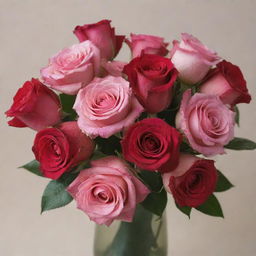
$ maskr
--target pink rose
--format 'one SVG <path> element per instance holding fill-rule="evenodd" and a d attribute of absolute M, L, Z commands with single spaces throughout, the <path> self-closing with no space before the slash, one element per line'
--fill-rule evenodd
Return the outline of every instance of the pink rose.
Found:
<path fill-rule="evenodd" d="M 118 53 L 122 46 L 122 44 L 125 38 L 125 36 L 121 35 L 115 35 L 115 28 L 112 28 L 110 24 L 112 22 L 109 20 L 103 20 L 93 24 L 88 24 L 81 26 L 77 26 L 74 30 L 74 34 L 76 35 L 80 42 L 82 42 L 86 40 L 90 40 L 93 44 L 99 48 L 101 53 L 101 57 L 108 60 L 112 60 Z"/>
<path fill-rule="evenodd" d="M 86 85 L 98 74 L 100 66 L 100 54 L 99 49 L 95 46 L 89 41 L 84 42 L 79 44 L 75 44 L 68 48 L 64 49 L 51 58 L 50 58 L 48 66 L 40 70 L 42 78 L 47 85 L 52 88 L 56 90 L 64 93 L 73 95 L 77 93 L 80 89 Z"/>
<path fill-rule="evenodd" d="M 246 86 L 246 82 L 241 71 L 239 67 L 227 61 L 223 60 L 223 61 L 219 63 L 215 69 L 210 70 L 205 81 L 200 87 L 201 92 L 209 94 L 213 94 L 219 96 L 223 103 L 233 105 L 240 103 L 248 103 L 251 101 L 251 97 Z"/>
<path fill-rule="evenodd" d="M 57 95 L 52 91 L 44 85 L 37 79 L 32 78 L 32 81 L 26 81 L 23 85 L 17 92 L 13 99 L 13 103 L 9 110 L 7 110 L 5 114 L 9 117 L 13 117 L 14 118 L 7 123 L 11 126 L 18 127 L 29 127 L 35 130 L 40 130 L 49 126 L 52 126 L 60 122 L 61 118 L 61 104 L 59 99 Z"/>
<path fill-rule="evenodd" d="M 80 172 L 78 176 L 69 186 L 67 190 L 73 196 L 77 203 L 77 207 L 86 213 L 90 219 L 94 221 L 98 224 L 106 224 L 108 227 L 115 219 L 128 222 L 132 222 L 133 217 L 135 212 L 136 204 L 142 202 L 150 192 L 146 186 L 134 176 L 130 172 L 127 165 L 123 161 L 118 158 L 113 156 L 102 158 L 91 162 L 91 167 Z"/>
<path fill-rule="evenodd" d="M 185 206 L 193 207 L 197 207 L 205 202 L 208 198 L 214 191 L 216 187 L 217 179 L 217 171 L 214 165 L 214 161 L 200 158 L 190 155 L 185 154 L 181 154 L 177 168 L 171 172 L 166 173 L 162 175 L 163 179 L 164 186 L 167 192 L 172 194 L 177 204 L 182 207 Z"/>
<path fill-rule="evenodd" d="M 220 60 L 216 52 L 212 51 L 203 44 L 196 38 L 186 33 L 181 33 L 182 40 L 181 42 L 174 40 L 173 43 L 173 47 L 170 53 L 171 55 L 171 59 L 179 73 L 179 78 L 186 83 L 190 84 L 194 84 L 202 80 L 212 66 L 217 64 Z"/>
<path fill-rule="evenodd" d="M 79 126 L 82 131 L 93 138 L 100 136 L 104 138 L 107 138 L 114 134 L 131 125 L 143 110 L 143 108 L 132 94 L 129 84 L 126 80 L 120 77 L 108 76 L 104 78 L 95 78 L 91 83 L 81 90 L 79 91 L 73 108 L 74 108 L 79 116 L 78 121 Z"/>
<path fill-rule="evenodd" d="M 128 63 L 120 61 L 106 61 L 104 58 L 101 63 L 102 68 L 106 71 L 104 72 L 107 73 L 109 75 L 117 77 L 121 77 L 123 74 L 123 72 L 124 66 L 128 64 Z"/>
<path fill-rule="evenodd" d="M 234 121 L 235 113 L 222 103 L 218 96 L 205 94 L 201 93 L 197 93 L 191 96 L 191 90 L 187 90 L 183 95 L 180 109 L 176 119 L 176 127 L 184 132 L 185 135 L 193 149 L 207 156 L 225 153 L 223 147 L 234 137 Z"/>
<path fill-rule="evenodd" d="M 130 36 L 132 41 L 126 40 L 126 42 L 130 48 L 132 53 L 132 58 L 139 57 L 142 52 L 142 51 L 147 54 L 152 54 L 164 56 L 167 55 L 168 51 L 167 49 L 168 43 L 164 43 L 164 38 L 156 36 L 150 35 L 138 34 L 138 35 L 130 33 L 132 34 Z"/>

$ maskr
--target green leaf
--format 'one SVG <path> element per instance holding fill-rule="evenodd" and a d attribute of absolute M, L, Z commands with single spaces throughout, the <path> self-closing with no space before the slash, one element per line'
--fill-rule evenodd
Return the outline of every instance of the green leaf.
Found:
<path fill-rule="evenodd" d="M 182 206 L 180 206 L 176 203 L 175 203 L 177 208 L 183 213 L 186 215 L 190 218 L 190 216 L 192 208 L 188 206 L 180 207 Z"/>
<path fill-rule="evenodd" d="M 183 141 L 182 142 L 180 147 L 180 151 L 184 153 L 196 155 L 199 155 L 200 153 L 192 149 L 189 145 L 189 144 Z"/>
<path fill-rule="evenodd" d="M 40 163 L 36 160 L 32 160 L 32 161 L 18 168 L 22 168 L 27 170 L 32 173 L 37 175 L 43 177 L 43 175 L 41 171 L 40 170 Z"/>
<path fill-rule="evenodd" d="M 215 190 L 215 192 L 222 192 L 228 190 L 233 187 L 233 185 L 219 170 L 218 173 L 218 178 Z"/>
<path fill-rule="evenodd" d="M 72 120 L 74 120 L 76 116 L 76 112 L 73 110 L 73 106 L 75 102 L 76 96 L 72 95 L 61 94 L 59 95 L 63 111 L 69 115 L 64 119 L 67 119 L 67 121 Z"/>
<path fill-rule="evenodd" d="M 252 150 L 256 149 L 256 143 L 248 139 L 236 137 L 234 139 L 230 141 L 226 146 L 225 144 L 225 148 L 235 150 Z"/>
<path fill-rule="evenodd" d="M 235 117 L 235 121 L 238 126 L 240 126 L 240 114 L 239 109 L 236 105 L 234 108 L 235 113 L 236 113 Z"/>
<path fill-rule="evenodd" d="M 151 191 L 158 192 L 162 189 L 163 185 L 161 174 L 157 172 L 148 171 L 144 170 L 143 170 L 139 172 L 139 176 L 142 180 L 151 190 Z"/>
<path fill-rule="evenodd" d="M 213 216 L 220 217 L 224 218 L 223 212 L 220 204 L 217 198 L 212 194 L 207 200 L 206 202 L 201 205 L 195 208 L 199 211 L 208 215 Z"/>
<path fill-rule="evenodd" d="M 163 190 L 162 188 L 161 192 L 151 192 L 143 202 L 141 203 L 144 208 L 159 216 L 162 216 L 164 210 L 165 210 L 167 202 L 167 194 L 164 188 Z"/>
<path fill-rule="evenodd" d="M 53 180 L 49 182 L 44 191 L 41 202 L 41 213 L 42 213 L 49 210 L 54 209 L 65 206 L 73 200 L 72 196 L 66 191 L 66 187 L 77 177 L 77 174 L 66 173 L 58 180 Z"/>
<path fill-rule="evenodd" d="M 99 137 L 96 138 L 95 141 L 96 142 L 98 146 L 98 150 L 102 152 L 103 154 L 108 155 L 116 155 L 116 151 L 117 151 L 121 152 L 121 148 L 120 139 L 113 135 L 107 139 Z"/>

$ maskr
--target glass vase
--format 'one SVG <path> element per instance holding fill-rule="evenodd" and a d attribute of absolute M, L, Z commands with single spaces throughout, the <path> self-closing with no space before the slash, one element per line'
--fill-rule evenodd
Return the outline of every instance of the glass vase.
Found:
<path fill-rule="evenodd" d="M 114 222 L 108 227 L 101 225 L 96 225 L 94 241 L 94 256 L 167 256 L 167 226 L 165 213 L 161 218 L 144 209 L 142 206 L 138 205 L 136 211 L 134 218 L 132 223 L 116 221 Z"/>

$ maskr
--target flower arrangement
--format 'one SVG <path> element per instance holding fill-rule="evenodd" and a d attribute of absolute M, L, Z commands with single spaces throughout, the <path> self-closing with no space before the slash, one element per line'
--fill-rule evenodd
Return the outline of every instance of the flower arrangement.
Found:
<path fill-rule="evenodd" d="M 256 148 L 256 144 L 248 139 L 234 137 L 234 127 L 239 124 L 239 111 L 237 105 L 241 103 L 250 103 L 251 97 L 247 89 L 246 82 L 239 67 L 223 59 L 193 36 L 186 33 L 181 33 L 181 41 L 174 40 L 170 51 L 164 39 L 154 35 L 131 34 L 129 39 L 122 35 L 117 35 L 109 20 L 103 20 L 98 23 L 78 26 L 73 31 L 79 42 L 62 50 L 50 58 L 49 62 L 40 72 L 40 79 L 33 78 L 25 82 L 13 98 L 13 103 L 6 115 L 13 118 L 7 124 L 16 127 L 28 127 L 36 131 L 35 139 L 32 149 L 36 159 L 21 167 L 37 175 L 51 179 L 42 196 L 41 207 L 42 212 L 64 206 L 75 199 L 78 208 L 86 213 L 90 219 L 99 224 L 109 225 L 115 220 L 132 223 L 138 203 L 151 213 L 161 216 L 167 204 L 167 193 L 171 194 L 178 209 L 190 217 L 192 208 L 212 216 L 223 217 L 223 212 L 215 193 L 229 190 L 234 185 L 215 167 L 215 161 L 208 158 L 225 153 L 225 149 L 242 150 L 252 150 Z M 125 42 L 130 47 L 131 59 L 128 63 L 115 59 Z"/>

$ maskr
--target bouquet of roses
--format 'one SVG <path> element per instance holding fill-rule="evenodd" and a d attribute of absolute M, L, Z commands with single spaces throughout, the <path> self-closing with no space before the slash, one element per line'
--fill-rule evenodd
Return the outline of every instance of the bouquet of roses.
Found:
<path fill-rule="evenodd" d="M 239 125 L 239 113 L 237 104 L 251 102 L 251 97 L 247 89 L 246 82 L 239 67 L 221 58 L 192 35 L 181 33 L 181 41 L 174 40 L 172 48 L 168 51 L 168 45 L 162 37 L 139 34 L 130 34 L 130 40 L 121 35 L 117 35 L 109 20 L 103 20 L 97 23 L 75 27 L 74 33 L 80 42 L 62 50 L 50 58 L 48 65 L 40 70 L 40 79 L 33 79 L 25 82 L 15 95 L 13 104 L 5 114 L 12 119 L 7 123 L 15 127 L 29 127 L 37 132 L 32 149 L 36 159 L 22 167 L 35 174 L 51 179 L 43 194 L 41 204 L 42 212 L 66 205 L 75 199 L 78 208 L 85 212 L 95 223 L 109 225 L 115 220 L 126 222 L 132 222 L 138 204 L 142 205 L 146 210 L 161 216 L 167 204 L 167 192 L 173 196 L 178 209 L 189 216 L 192 208 L 212 216 L 223 216 L 221 207 L 214 193 L 228 190 L 233 186 L 225 176 L 216 168 L 214 160 L 205 158 L 225 153 L 225 149 L 250 150 L 255 149 L 255 143 L 247 139 L 234 137 L 235 124 Z M 129 46 L 132 58 L 130 62 L 114 61 L 124 42 Z M 60 92 L 58 96 L 53 90 Z"/>

